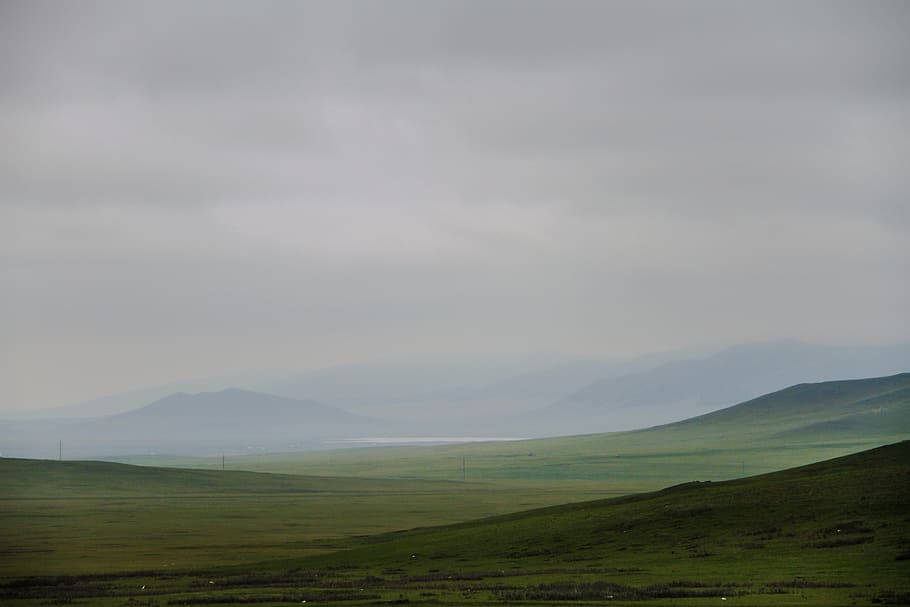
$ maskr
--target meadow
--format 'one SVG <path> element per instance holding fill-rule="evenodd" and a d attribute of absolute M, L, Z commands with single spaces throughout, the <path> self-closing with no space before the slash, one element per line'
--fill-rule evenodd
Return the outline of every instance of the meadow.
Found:
<path fill-rule="evenodd" d="M 0 598 L 4 605 L 75 604 L 106 605 L 347 603 L 352 604 L 542 604 L 585 602 L 692 605 L 728 601 L 742 605 L 906 604 L 910 599 L 910 447 L 906 441 L 910 375 L 889 378 L 799 386 L 692 420 L 639 431 L 514 442 L 427 447 L 399 447 L 228 457 L 222 472 L 220 458 L 133 457 L 130 461 L 171 467 L 138 466 L 112 462 L 65 462 L 0 459 Z"/>
<path fill-rule="evenodd" d="M 338 545 L 313 546 L 311 554 L 286 549 L 281 557 L 235 564 L 226 545 L 194 564 L 164 564 L 130 572 L 106 562 L 88 563 L 97 571 L 81 575 L 5 576 L 0 585 L 0 599 L 11 605 L 66 604 L 116 605 L 281 604 L 309 602 L 339 602 L 345 604 L 455 604 L 476 605 L 582 603 L 700 605 L 704 604 L 777 605 L 906 604 L 910 596 L 910 441 L 800 468 L 727 482 L 692 482 L 656 492 L 545 508 L 450 525 L 350 538 Z M 321 489 L 331 491 L 331 479 Z"/>
<path fill-rule="evenodd" d="M 692 480 L 724 480 L 774 471 L 848 454 L 910 437 L 910 373 L 889 377 L 798 385 L 721 410 L 680 422 L 634 431 L 504 442 L 475 443 L 435 447 L 381 447 L 324 451 L 233 456 L 227 459 L 231 469 L 281 473 L 409 479 L 462 480 L 464 462 L 468 480 L 502 482 L 596 481 L 606 483 L 611 489 L 629 492 L 646 491 Z M 136 464 L 214 469 L 221 467 L 221 458 L 137 456 L 117 460 Z"/>
<path fill-rule="evenodd" d="M 0 575 L 105 573 L 114 571 L 189 567 L 242 562 L 291 554 L 304 555 L 347 547 L 354 537 L 419 526 L 444 524 L 559 503 L 592 499 L 616 493 L 601 484 L 569 483 L 541 486 L 297 476 L 243 472 L 164 469 L 100 462 L 64 462 L 0 459 Z"/>

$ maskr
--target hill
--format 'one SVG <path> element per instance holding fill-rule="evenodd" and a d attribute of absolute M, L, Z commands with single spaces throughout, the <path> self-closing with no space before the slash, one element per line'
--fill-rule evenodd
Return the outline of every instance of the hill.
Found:
<path fill-rule="evenodd" d="M 910 437 L 910 373 L 886 377 L 796 385 L 719 411 L 675 423 L 634 431 L 507 442 L 429 447 L 391 447 L 303 453 L 266 454 L 233 459 L 235 468 L 289 473 L 304 471 L 338 475 L 460 479 L 462 458 L 466 461 L 468 479 L 519 479 L 524 480 L 575 479 L 604 480 L 623 490 L 640 491 L 697 478 L 720 480 L 779 470 L 854 452 Z M 221 461 L 202 458 L 175 459 L 133 458 L 132 463 L 202 467 L 218 466 Z"/>
<path fill-rule="evenodd" d="M 863 347 L 832 347 L 785 341 L 743 345 L 729 348 L 705 358 L 675 360 L 639 372 L 598 380 L 539 411 L 516 419 L 514 423 L 540 434 L 539 427 L 564 433 L 624 430 L 680 420 L 699 415 L 799 383 L 888 375 L 910 370 L 910 345 Z"/>
<path fill-rule="evenodd" d="M 0 579 L 0 600 L 25 605 L 83 602 L 105 604 L 281 604 L 343 601 L 349 604 L 573 604 L 700 605 L 709 604 L 786 605 L 906 604 L 910 599 L 910 442 L 906 441 L 849 456 L 775 473 L 724 482 L 689 482 L 650 493 L 554 506 L 446 525 L 341 540 L 326 537 L 323 525 L 361 529 L 366 525 L 427 519 L 425 495 L 470 508 L 479 485 L 462 485 L 469 493 L 435 493 L 430 484 L 399 481 L 411 506 L 403 512 L 387 507 L 396 494 L 376 491 L 357 497 L 356 481 L 349 482 L 346 494 L 319 493 L 312 500 L 300 501 L 306 494 L 256 494 L 252 500 L 198 496 L 159 504 L 138 492 L 135 499 L 87 499 L 89 508 L 80 510 L 79 500 L 14 500 L 0 515 L 27 524 L 26 530 L 9 524 L 0 563 L 11 554 L 47 572 L 49 562 L 83 574 Z M 55 553 L 68 548 L 80 557 L 54 561 Z M 138 471 L 108 465 L 112 473 L 143 474 Z M 287 527 L 288 521 L 305 521 L 301 528 Z M 49 470 L 55 462 L 31 464 Z M 437 483 L 436 487 L 457 487 L 459 483 Z M 144 571 L 122 571 L 143 564 Z M 314 520 L 314 507 L 325 516 Z M 178 471 L 155 471 L 164 477 Z"/>
<path fill-rule="evenodd" d="M 565 359 L 557 357 L 476 358 L 344 365 L 281 377 L 237 376 L 180 382 L 91 400 L 80 404 L 50 409 L 0 412 L 0 417 L 10 420 L 96 417 L 134 410 L 176 392 L 216 391 L 231 386 L 298 400 L 315 400 L 353 413 L 395 421 L 400 430 L 417 435 L 474 435 L 482 423 L 485 436 L 535 437 L 624 430 L 680 420 L 752 398 L 796 383 L 890 374 L 910 370 L 910 345 L 863 347 L 820 346 L 793 342 L 771 342 L 735 346 L 706 357 L 679 351 L 653 354 L 627 360 Z"/>
<path fill-rule="evenodd" d="M 57 440 L 63 440 L 68 458 L 133 453 L 208 453 L 276 450 L 312 447 L 327 438 L 355 436 L 386 429 L 385 423 L 312 401 L 291 399 L 240 389 L 192 394 L 180 393 L 168 396 L 134 411 L 97 418 L 24 422 L 8 422 L 0 426 L 0 447 L 4 455 L 53 457 Z"/>
<path fill-rule="evenodd" d="M 324 569 L 344 565 L 352 576 L 376 576 L 395 583 L 396 590 L 417 589 L 430 578 L 442 582 L 441 587 L 458 588 L 459 584 L 447 580 L 471 580 L 471 594 L 488 592 L 503 601 L 624 600 L 769 595 L 762 603 L 787 603 L 769 597 L 793 593 L 825 603 L 906 601 L 910 596 L 910 522 L 906 516 L 910 497 L 910 442 L 904 442 L 845 457 L 771 474 L 720 483 L 692 482 L 647 494 L 554 507 L 444 527 L 382 536 L 360 548 L 298 561 L 298 567 Z"/>

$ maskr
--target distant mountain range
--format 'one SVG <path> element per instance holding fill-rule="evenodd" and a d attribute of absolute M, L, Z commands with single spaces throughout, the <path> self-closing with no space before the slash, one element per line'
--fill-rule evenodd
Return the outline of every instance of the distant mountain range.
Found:
<path fill-rule="evenodd" d="M 269 458 L 234 458 L 235 468 L 339 476 L 381 476 L 393 478 L 454 479 L 452 464 L 467 458 L 474 479 L 582 479 L 610 481 L 620 484 L 647 483 L 657 478 L 679 483 L 694 478 L 730 478 L 750 472 L 765 472 L 910 438 L 910 372 L 886 377 L 799 384 L 707 414 L 672 423 L 622 432 L 581 434 L 516 441 L 491 442 L 430 447 L 351 450 L 345 453 L 285 453 Z M 140 458 L 119 459 L 133 463 L 211 468 L 214 462 L 208 458 Z"/>
<path fill-rule="evenodd" d="M 539 385 L 541 396 L 526 408 L 540 407 L 596 379 L 617 373 L 646 368 L 646 363 L 624 361 L 566 360 L 538 357 L 480 358 L 468 361 L 456 359 L 343 365 L 283 376 L 238 376 L 180 381 L 101 397 L 65 406 L 27 410 L 1 411 L 0 419 L 82 418 L 116 414 L 139 408 L 176 392 L 206 392 L 235 387 L 297 399 L 312 399 L 351 411 L 366 413 L 378 408 L 400 405 L 412 406 L 401 415 L 407 418 L 420 412 L 423 404 L 445 401 L 473 400 L 488 386 L 494 387 L 501 382 L 533 380 L 536 373 L 559 376 L 551 386 L 549 381 Z M 657 355 L 642 360 L 667 360 L 672 357 Z M 533 395 L 539 391 L 524 389 L 522 395 Z M 553 385 L 562 386 L 554 391 Z"/>
<path fill-rule="evenodd" d="M 515 426 L 536 436 L 626 430 L 693 417 L 799 383 L 889 375 L 910 370 L 910 345 L 866 347 L 836 347 L 812 345 L 795 342 L 769 342 L 732 347 L 707 357 L 671 361 L 643 371 L 595 381 L 543 409 L 514 419 Z"/>
<path fill-rule="evenodd" d="M 595 380 L 641 370 L 678 357 L 680 353 L 660 353 L 630 360 L 610 361 L 587 359 L 567 360 L 538 357 L 521 357 L 513 359 L 484 358 L 468 361 L 454 359 L 417 362 L 404 362 L 346 365 L 280 377 L 233 377 L 184 381 L 102 397 L 69 406 L 0 413 L 0 418 L 13 419 L 84 418 L 120 413 L 139 408 L 176 392 L 215 391 L 235 387 L 296 399 L 314 400 L 366 415 L 379 416 L 410 422 L 430 418 L 455 424 L 474 414 L 503 416 L 542 407 Z"/>
<path fill-rule="evenodd" d="M 307 449 L 322 445 L 325 439 L 386 431 L 390 428 L 385 422 L 354 414 L 313 401 L 292 399 L 240 389 L 227 389 L 222 391 L 191 394 L 177 393 L 130 412 L 96 418 L 6 422 L 0 426 L 0 450 L 5 455 L 54 457 L 59 441 L 63 441 L 67 457 L 77 457 L 140 453 L 181 453 L 252 452 Z"/>
<path fill-rule="evenodd" d="M 246 452 L 311 449 L 328 446 L 326 440 L 381 436 L 491 436 L 536 437 L 607 432 L 653 426 L 697 416 L 799 383 L 896 374 L 910 369 L 910 345 L 867 347 L 829 347 L 790 342 L 773 342 L 733 347 L 705 357 L 658 355 L 627 361 L 582 360 L 542 363 L 516 374 L 529 362 L 470 363 L 447 362 L 344 367 L 276 380 L 256 380 L 257 390 L 233 388 L 161 394 L 167 387 L 131 393 L 57 410 L 59 419 L 0 421 L 0 453 L 52 458 L 61 439 L 72 456 L 142 453 L 181 453 Z M 113 407 L 115 414 L 80 417 L 71 412 L 109 411 Z"/>

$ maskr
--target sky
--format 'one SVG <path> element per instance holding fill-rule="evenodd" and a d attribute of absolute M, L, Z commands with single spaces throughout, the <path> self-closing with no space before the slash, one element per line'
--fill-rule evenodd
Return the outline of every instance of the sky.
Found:
<path fill-rule="evenodd" d="M 399 1 L 369 2 L 58 2 L 6 0 L 0 4 L 0 346 L 0 408 L 47 407 L 185 378 L 297 370 L 373 360 L 541 354 L 619 358 L 660 350 L 781 339 L 837 344 L 878 344 L 910 340 L 910 294 L 910 4 L 903 2 L 667 2 Z"/>

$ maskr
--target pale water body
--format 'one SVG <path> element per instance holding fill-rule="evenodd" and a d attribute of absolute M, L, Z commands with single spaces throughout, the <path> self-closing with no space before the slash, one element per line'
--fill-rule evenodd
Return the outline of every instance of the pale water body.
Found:
<path fill-rule="evenodd" d="M 419 436 L 417 437 L 368 437 L 341 439 L 330 441 L 326 441 L 338 444 L 359 445 L 408 445 L 431 444 L 451 444 L 481 442 L 497 442 L 527 440 L 521 437 L 433 437 Z"/>

